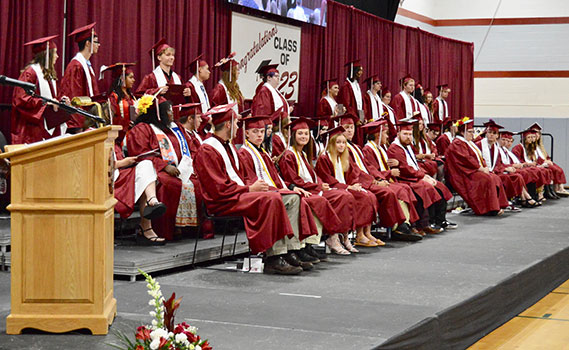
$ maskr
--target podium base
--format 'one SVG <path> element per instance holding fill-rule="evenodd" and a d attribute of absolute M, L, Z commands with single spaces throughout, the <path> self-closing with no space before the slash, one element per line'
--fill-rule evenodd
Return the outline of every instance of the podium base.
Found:
<path fill-rule="evenodd" d="M 90 314 L 88 315 L 42 315 L 36 314 L 32 315 L 10 314 L 6 319 L 6 333 L 15 335 L 20 334 L 25 328 L 30 328 L 53 333 L 63 333 L 81 329 L 89 329 L 93 335 L 106 335 L 108 332 L 108 328 L 112 323 L 116 315 L 116 299 L 113 298 L 105 310 L 103 314 L 97 315 Z"/>

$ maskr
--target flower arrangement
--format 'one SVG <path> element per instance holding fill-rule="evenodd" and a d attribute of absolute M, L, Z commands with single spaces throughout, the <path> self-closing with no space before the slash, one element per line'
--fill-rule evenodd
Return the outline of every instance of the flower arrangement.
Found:
<path fill-rule="evenodd" d="M 461 119 L 457 121 L 456 120 L 455 126 L 459 127 L 464 125 L 473 121 L 472 119 L 471 119 L 467 116 L 466 116 Z"/>
<path fill-rule="evenodd" d="M 152 95 L 144 94 L 141 98 L 136 101 L 134 105 L 136 112 L 138 115 L 145 114 L 150 106 L 152 105 L 155 97 Z"/>
<path fill-rule="evenodd" d="M 175 312 L 180 307 L 181 298 L 177 300 L 174 292 L 168 300 L 164 299 L 158 282 L 144 271 L 138 270 L 146 279 L 148 290 L 148 294 L 152 297 L 148 304 L 154 308 L 149 314 L 154 318 L 151 325 L 144 325 L 137 328 L 134 341 L 130 340 L 126 335 L 122 334 L 118 335 L 125 348 L 115 345 L 111 345 L 118 349 L 127 350 L 213 350 L 207 339 L 203 341 L 197 333 L 197 328 L 190 325 L 184 322 L 175 325 L 174 320 Z"/>

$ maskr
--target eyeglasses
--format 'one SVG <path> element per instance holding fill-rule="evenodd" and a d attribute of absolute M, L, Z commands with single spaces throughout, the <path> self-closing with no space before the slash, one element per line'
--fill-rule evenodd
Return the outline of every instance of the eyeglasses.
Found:
<path fill-rule="evenodd" d="M 100 44 L 100 41 L 95 41 L 92 43 L 97 44 L 101 45 Z"/>

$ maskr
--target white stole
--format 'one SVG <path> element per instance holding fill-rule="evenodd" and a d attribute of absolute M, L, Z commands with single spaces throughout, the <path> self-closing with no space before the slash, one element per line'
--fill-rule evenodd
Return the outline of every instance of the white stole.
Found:
<path fill-rule="evenodd" d="M 515 154 L 513 154 L 510 150 L 505 147 L 503 147 L 504 151 L 507 152 L 508 155 L 511 161 L 511 164 L 518 164 L 522 163 L 520 161 Z"/>
<path fill-rule="evenodd" d="M 349 143 L 351 142 L 347 142 L 347 145 L 350 151 L 353 155 L 356 163 L 361 170 L 367 174 L 369 174 L 363 162 L 363 160 L 360 156 L 359 154 L 359 150 L 351 144 Z"/>
<path fill-rule="evenodd" d="M 302 179 L 302 180 L 306 182 L 313 183 L 316 181 L 312 178 L 311 174 L 304 161 L 302 158 L 305 157 L 304 153 L 303 151 L 301 156 L 298 152 L 294 147 L 290 146 L 288 149 L 294 154 L 297 162 L 298 170 L 298 174 Z"/>
<path fill-rule="evenodd" d="M 235 182 L 241 186 L 245 186 L 242 180 L 239 176 L 236 171 L 233 167 L 229 159 L 229 156 L 220 141 L 215 137 L 210 137 L 204 141 L 204 143 L 213 147 L 221 156 L 224 162 L 226 168 L 227 174 L 231 180 Z M 229 144 L 233 158 L 237 167 L 237 170 L 239 170 L 239 164 L 238 157 L 232 145 Z"/>
<path fill-rule="evenodd" d="M 329 103 L 329 104 L 331 108 L 332 112 L 332 116 L 334 116 L 336 107 L 338 103 L 330 96 L 328 95 L 323 98 Z"/>
<path fill-rule="evenodd" d="M 197 76 L 193 75 L 191 79 L 189 81 L 194 87 L 194 89 L 200 101 L 201 105 L 202 113 L 206 113 L 210 108 L 210 104 L 208 98 L 205 94 L 205 88 L 202 82 L 198 80 Z M 202 87 L 204 87 L 203 91 Z"/>
<path fill-rule="evenodd" d="M 427 127 L 427 124 L 430 122 L 429 117 L 429 112 L 425 105 L 421 103 L 413 97 L 414 101 L 419 108 L 418 108 L 421 114 L 424 124 L 425 127 Z"/>
<path fill-rule="evenodd" d="M 153 71 L 153 73 L 157 82 L 158 87 L 162 87 L 167 85 L 168 83 L 163 71 L 161 67 L 157 66 Z M 180 85 L 181 85 L 181 80 L 178 75 L 174 72 L 172 70 L 172 74 L 171 74 L 175 84 Z"/>
<path fill-rule="evenodd" d="M 437 100 L 439 105 L 438 112 L 438 116 L 440 121 L 442 121 L 446 118 L 448 117 L 448 106 L 446 102 L 440 96 L 435 99 Z"/>
<path fill-rule="evenodd" d="M 49 83 L 51 83 L 54 92 L 57 96 L 57 90 L 56 85 L 54 79 L 49 82 L 44 78 L 43 72 L 41 68 L 39 63 L 36 63 L 29 66 L 34 70 L 38 81 L 40 91 L 40 95 L 46 98 L 53 99 L 51 91 L 49 87 Z M 55 130 L 55 127 L 51 129 L 48 129 L 47 123 L 44 118 L 44 128 L 51 136 Z M 60 126 L 61 135 L 65 134 L 67 127 L 67 123 L 61 123 Z M 50 106 L 46 106 L 46 108 L 51 108 Z"/>
<path fill-rule="evenodd" d="M 362 95 L 359 83 L 357 80 L 352 82 L 348 78 L 347 80 L 350 85 L 355 98 L 357 110 L 363 110 L 363 104 Z"/>
<path fill-rule="evenodd" d="M 276 184 L 272 177 L 264 160 L 258 150 L 246 139 L 243 147 L 251 156 L 255 165 L 255 172 L 258 178 L 262 180 L 268 184 L 276 188 L 280 188 Z M 280 179 L 283 185 L 284 183 L 279 175 L 279 181 Z"/>
<path fill-rule="evenodd" d="M 372 113 L 372 118 L 374 121 L 379 119 L 381 116 L 383 112 L 382 102 L 377 94 L 373 94 L 370 90 L 366 91 L 370 98 L 371 111 Z"/>
<path fill-rule="evenodd" d="M 480 166 L 483 167 L 484 165 L 482 161 L 484 159 L 482 154 L 480 150 L 473 141 L 468 141 L 463 137 L 459 135 L 458 134 L 455 138 L 462 141 L 463 142 L 465 142 L 472 151 L 477 157 Z"/>
<path fill-rule="evenodd" d="M 230 97 L 228 90 L 226 86 L 222 80 L 220 80 L 219 83 L 223 88 L 225 92 L 228 105 L 229 104 L 239 101 L 237 101 Z M 236 114 L 239 114 L 239 109 L 238 104 L 237 104 L 232 107 Z"/>
<path fill-rule="evenodd" d="M 94 95 L 93 90 L 91 73 L 93 76 L 95 75 L 93 69 L 87 65 L 87 61 L 83 55 L 79 51 L 72 60 L 77 60 L 81 65 L 84 71 L 86 77 L 87 83 L 89 90 L 89 96 L 91 97 Z"/>
<path fill-rule="evenodd" d="M 380 171 L 385 171 L 387 170 L 382 160 L 382 156 L 384 156 L 386 160 L 387 159 L 387 155 L 386 155 L 384 150 L 376 145 L 374 141 L 369 140 L 365 146 L 366 147 L 368 147 L 372 149 L 375 155 L 377 160 L 380 167 Z"/>
<path fill-rule="evenodd" d="M 399 138 L 395 138 L 394 142 L 393 143 L 398 146 L 402 148 L 405 151 L 406 159 L 407 164 L 416 170 L 420 170 L 418 166 L 418 163 L 415 156 L 413 151 L 410 145 L 408 145 L 405 147 L 401 144 Z"/>
<path fill-rule="evenodd" d="M 346 184 L 342 165 L 340 157 L 337 157 L 335 165 L 329 152 L 327 150 L 327 154 L 334 167 L 335 177 L 337 181 L 343 184 Z"/>
<path fill-rule="evenodd" d="M 406 118 L 412 118 L 413 116 L 413 111 L 412 102 L 414 105 L 415 101 L 414 97 L 409 95 L 404 91 L 402 90 L 400 93 L 404 100 L 405 108 Z"/>
<path fill-rule="evenodd" d="M 483 157 L 489 167 L 490 171 L 493 171 L 497 160 L 498 159 L 498 155 L 497 146 L 496 148 L 495 146 L 493 160 L 490 153 L 490 146 L 488 142 L 487 138 L 485 138 L 481 140 L 481 145 L 482 149 L 481 149 Z"/>
<path fill-rule="evenodd" d="M 395 116 L 393 109 L 389 106 L 385 104 L 382 101 L 383 106 L 387 109 L 389 116 L 389 120 L 391 121 L 392 125 L 396 125 L 396 121 Z"/>
<path fill-rule="evenodd" d="M 538 158 L 540 158 L 544 160 L 547 160 L 547 156 L 545 156 L 541 149 L 539 145 L 536 147 L 536 151 Z"/>
<path fill-rule="evenodd" d="M 450 142 L 452 142 L 454 139 L 454 137 L 453 137 L 451 132 L 449 131 L 446 132 L 442 135 L 446 135 Z"/>
<path fill-rule="evenodd" d="M 275 111 L 282 107 L 283 105 L 287 105 L 286 106 L 285 110 L 288 115 L 289 111 L 289 107 L 288 103 L 280 93 L 273 86 L 268 83 L 265 83 L 264 86 L 268 88 L 271 93 L 273 99 Z"/>

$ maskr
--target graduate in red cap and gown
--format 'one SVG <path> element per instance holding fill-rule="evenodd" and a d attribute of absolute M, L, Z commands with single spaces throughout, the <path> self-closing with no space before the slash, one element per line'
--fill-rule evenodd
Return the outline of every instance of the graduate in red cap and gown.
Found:
<path fill-rule="evenodd" d="M 182 78 L 172 69 L 175 58 L 175 49 L 166 43 L 165 38 L 162 38 L 148 51 L 152 58 L 153 71 L 145 76 L 138 87 L 135 94 L 138 96 L 142 96 L 144 94 L 154 95 L 160 91 L 160 95 L 164 96 L 168 91 L 170 85 L 184 85 L 183 94 L 186 98 L 187 101 L 191 94 L 191 93 L 188 83 L 182 83 Z"/>
<path fill-rule="evenodd" d="M 378 207 L 378 203 L 375 195 L 363 188 L 359 176 L 361 172 L 351 162 L 346 138 L 343 134 L 345 130 L 342 126 L 328 130 L 328 142 L 326 151 L 319 156 L 315 167 L 317 175 L 326 183 L 335 188 L 346 190 L 354 197 L 356 206 L 356 212 L 355 221 L 357 230 L 356 232 L 358 244 L 370 247 L 385 245 L 370 234 L 371 225 L 376 219 Z M 352 247 L 347 235 L 344 235 L 343 243 L 347 250 L 353 252 L 358 250 Z M 346 254 L 337 245 L 338 242 L 331 242 L 330 248 L 334 251 L 341 254 Z"/>
<path fill-rule="evenodd" d="M 397 121 L 404 119 L 419 118 L 421 113 L 419 103 L 413 96 L 413 92 L 415 91 L 415 80 L 409 75 L 407 75 L 400 80 L 402 89 L 399 93 L 392 98 L 391 105 L 395 112 L 395 116 Z"/>
<path fill-rule="evenodd" d="M 338 104 L 337 99 L 340 90 L 338 82 L 336 78 L 332 78 L 327 80 L 323 82 L 324 88 L 322 92 L 322 96 L 318 104 L 317 108 L 316 117 L 319 118 L 329 119 L 338 115 L 345 114 L 345 108 Z M 331 124 L 329 127 L 333 127 Z"/>
<path fill-rule="evenodd" d="M 197 132 L 202 123 L 201 103 L 190 103 L 179 105 L 173 105 L 174 120 L 178 122 L 183 126 L 192 158 L 195 159 L 197 153 L 203 142 L 202 136 Z"/>
<path fill-rule="evenodd" d="M 158 99 L 150 95 L 144 95 L 137 101 L 138 117 L 127 138 L 128 154 L 132 156 L 140 155 L 149 152 L 154 152 L 158 154 L 148 158 L 152 161 L 158 177 L 157 198 L 167 206 L 166 214 L 152 223 L 159 236 L 169 240 L 182 234 L 182 227 L 196 227 L 198 223 L 198 215 L 195 192 L 195 185 L 191 180 L 191 176 L 194 170 L 192 158 L 189 150 L 189 146 L 185 137 L 183 127 L 173 121 L 173 115 L 171 103 L 167 101 L 157 104 Z"/>
<path fill-rule="evenodd" d="M 32 143 L 64 134 L 67 127 L 66 122 L 49 129 L 44 115 L 58 109 L 57 107 L 46 104 L 39 98 L 30 96 L 22 88 L 16 87 L 13 93 L 11 116 L 11 132 L 12 144 Z M 55 63 L 58 57 L 56 45 L 54 41 L 57 35 L 37 39 L 29 42 L 23 46 L 31 46 L 34 57 L 23 70 L 18 79 L 36 85 L 36 94 L 52 99 L 57 99 L 58 95 L 57 86 L 57 74 L 55 68 Z M 61 101 L 69 104 L 69 98 L 61 96 Z"/>
<path fill-rule="evenodd" d="M 251 185 L 246 185 L 237 153 L 231 141 L 237 130 L 237 121 L 236 115 L 231 104 L 214 107 L 208 112 L 211 116 L 215 130 L 212 136 L 205 140 L 196 158 L 195 166 L 198 177 L 202 186 L 203 194 L 208 211 L 214 215 L 227 216 L 243 216 L 250 248 L 253 253 L 265 252 L 267 256 L 264 269 L 264 273 L 297 274 L 303 271 L 301 267 L 290 265 L 284 258 L 287 253 L 287 244 L 285 237 L 294 238 L 294 232 L 281 196 L 278 192 L 270 191 L 267 183 L 260 179 Z"/>
<path fill-rule="evenodd" d="M 212 107 L 204 84 L 210 77 L 211 73 L 209 64 L 203 58 L 203 54 L 201 54 L 193 60 L 187 67 L 192 75 L 188 82 L 188 85 L 191 91 L 190 100 L 193 103 L 201 103 L 201 112 L 205 113 Z"/>
<path fill-rule="evenodd" d="M 119 125 L 123 127 L 119 132 L 119 136 L 115 139 L 115 143 L 121 145 L 130 127 L 134 124 L 132 120 L 135 116 L 131 116 L 131 110 L 134 112 L 133 108 L 135 100 L 132 90 L 135 80 L 134 73 L 131 68 L 135 63 L 116 63 L 105 68 L 102 72 L 110 71 L 112 75 L 112 81 L 107 94 L 112 114 L 110 117 L 110 123 L 114 125 Z"/>
<path fill-rule="evenodd" d="M 73 37 L 78 46 L 79 51 L 67 66 L 61 81 L 61 88 L 60 94 L 71 99 L 78 96 L 84 96 L 93 97 L 99 95 L 99 90 L 95 73 L 90 60 L 92 56 L 98 53 L 100 46 L 99 39 L 94 29 L 95 22 L 80 28 L 77 28 L 67 36 Z M 84 126 L 84 117 L 78 114 L 74 114 L 67 124 L 69 132 L 74 133 L 81 131 Z"/>
<path fill-rule="evenodd" d="M 238 83 L 238 79 L 240 74 L 238 62 L 232 58 L 232 54 L 228 58 L 223 59 L 214 66 L 217 67 L 221 70 L 221 77 L 218 83 L 210 92 L 209 99 L 212 106 L 235 103 L 234 111 L 239 114 L 244 110 L 244 98 Z"/>
<path fill-rule="evenodd" d="M 263 147 L 263 141 L 265 137 L 266 120 L 269 116 L 251 116 L 243 119 L 246 139 L 238 152 L 240 162 L 242 166 L 246 184 L 251 185 L 260 178 L 269 185 L 269 189 L 278 191 L 283 197 L 283 202 L 289 195 L 300 195 L 301 199 L 300 214 L 295 214 L 301 217 L 299 228 L 300 250 L 291 248 L 293 253 L 297 255 L 302 262 L 318 263 L 321 257 L 325 259 L 325 255 L 318 254 L 311 245 L 319 245 L 323 227 L 334 233 L 338 228 L 342 227 L 342 223 L 326 199 L 293 185 L 287 185 L 280 175 L 270 156 Z M 288 262 L 294 265 L 294 261 Z M 287 212 L 291 209 L 287 208 Z"/>
<path fill-rule="evenodd" d="M 339 123 L 345 130 L 343 134 L 347 141 L 347 147 L 349 151 L 351 166 L 354 172 L 358 173 L 358 177 L 363 188 L 375 195 L 379 205 L 378 210 L 381 225 L 385 227 L 394 228 L 396 234 L 406 235 L 411 234 L 410 219 L 414 221 L 418 220 L 418 216 L 414 208 L 411 215 L 408 203 L 413 204 L 413 197 L 409 197 L 409 192 L 397 192 L 397 189 L 390 188 L 388 179 L 383 178 L 382 174 L 372 168 L 366 167 L 364 154 L 360 146 L 352 142 L 354 134 L 357 117 L 352 115 L 349 112 L 344 115 L 337 118 Z M 378 126 L 380 122 L 372 122 L 362 127 L 363 130 Z"/>
<path fill-rule="evenodd" d="M 364 103 L 364 113 L 367 121 L 375 121 L 382 118 L 385 111 L 381 98 L 382 83 L 377 75 L 373 75 L 366 79 L 366 81 L 370 87 L 368 91 L 363 95 Z"/>
<path fill-rule="evenodd" d="M 289 144 L 289 130 L 283 127 L 288 124 L 289 124 L 290 120 L 288 116 L 284 111 L 283 106 L 268 117 L 272 126 L 272 131 L 270 139 L 271 141 L 270 153 L 275 162 L 283 153 L 287 148 Z"/>
<path fill-rule="evenodd" d="M 556 196 L 567 197 L 569 196 L 569 192 L 566 191 L 563 186 L 566 182 L 566 177 L 564 172 L 562 168 L 553 162 L 551 158 L 548 154 L 544 146 L 541 132 L 542 130 L 541 126 L 536 122 L 529 128 L 536 131 L 536 152 L 538 156 L 538 163 L 543 165 L 552 171 L 553 179 L 553 188 L 551 188 L 551 192 Z"/>
<path fill-rule="evenodd" d="M 437 147 L 438 154 L 444 157 L 447 149 L 453 141 L 457 131 L 457 127 L 454 120 L 450 117 L 446 117 L 448 118 L 443 121 L 443 133 L 437 138 L 435 142 Z"/>
<path fill-rule="evenodd" d="M 387 120 L 389 129 L 388 133 L 389 137 L 389 142 L 393 141 L 397 135 L 396 122 L 396 118 L 394 109 L 390 105 L 392 97 L 391 91 L 387 87 L 383 87 L 382 92 L 381 98 L 384 111 L 383 115 L 387 113 L 384 118 Z"/>
<path fill-rule="evenodd" d="M 439 96 L 433 101 L 433 109 L 432 113 L 434 121 L 431 122 L 437 123 L 441 123 L 448 118 L 450 114 L 447 100 L 451 90 L 447 83 L 436 86 L 439 92 Z"/>
<path fill-rule="evenodd" d="M 348 67 L 348 73 L 346 79 L 340 87 L 339 94 L 337 98 L 338 103 L 342 104 L 345 108 L 347 113 L 349 113 L 357 117 L 358 121 L 357 125 L 363 124 L 366 122 L 366 118 L 364 110 L 364 95 L 362 92 L 360 84 L 364 71 L 363 67 L 360 62 L 360 60 L 354 60 L 345 64 L 345 67 Z M 363 132 L 357 127 L 354 142 L 363 145 Z"/>
<path fill-rule="evenodd" d="M 490 171 L 498 175 L 502 181 L 507 198 L 512 199 L 515 197 L 521 197 L 525 204 L 536 205 L 535 201 L 529 196 L 525 187 L 525 182 L 523 176 L 517 173 L 515 168 L 503 164 L 500 156 L 498 140 L 499 134 L 499 130 L 504 127 L 494 122 L 491 118 L 488 122 L 484 123 L 485 128 L 485 137 L 475 143 L 482 153 L 484 160 Z M 516 209 L 512 204 L 507 208 L 511 210 Z M 532 199 L 529 203 L 524 202 Z"/>
<path fill-rule="evenodd" d="M 501 215 L 504 208 L 508 207 L 508 201 L 499 176 L 491 172 L 487 166 L 480 149 L 476 146 L 472 140 L 474 135 L 473 120 L 466 117 L 456 122 L 457 130 L 457 134 L 446 153 L 445 165 L 446 179 L 472 209 L 476 215 Z"/>
<path fill-rule="evenodd" d="M 415 156 L 419 162 L 419 167 L 426 173 L 433 177 L 437 177 L 438 166 L 436 160 L 435 162 L 436 154 L 432 152 L 430 147 L 431 145 L 426 133 L 425 125 L 423 119 L 419 119 L 417 123 L 413 124 L 413 145 L 412 147 L 415 153 Z"/>
<path fill-rule="evenodd" d="M 280 82 L 280 75 L 277 68 L 279 64 L 270 64 L 270 60 L 266 60 L 261 63 L 256 72 L 262 77 L 262 83 L 258 86 L 254 97 L 252 103 L 251 109 L 254 116 L 259 115 L 271 115 L 282 108 L 282 112 L 288 116 L 292 113 L 293 107 L 289 105 L 285 98 L 277 89 Z"/>
<path fill-rule="evenodd" d="M 396 138 L 388 149 L 388 157 L 397 161 L 395 166 L 399 168 L 400 173 L 398 177 L 399 181 L 409 184 L 413 190 L 418 200 L 416 207 L 420 220 L 415 224 L 418 231 L 422 233 L 438 233 L 447 228 L 455 228 L 457 225 L 446 220 L 446 201 L 453 197 L 450 191 L 440 182 L 436 180 L 421 170 L 412 148 L 412 133 L 413 125 L 418 120 L 412 119 L 401 119 L 397 125 L 399 131 Z"/>

